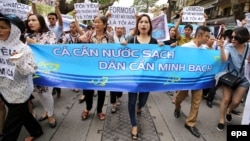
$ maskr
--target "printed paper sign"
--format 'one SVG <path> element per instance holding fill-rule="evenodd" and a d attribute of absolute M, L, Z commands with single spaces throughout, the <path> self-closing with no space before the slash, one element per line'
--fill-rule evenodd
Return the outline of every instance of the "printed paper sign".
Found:
<path fill-rule="evenodd" d="M 15 63 L 9 61 L 8 59 L 10 55 L 9 54 L 11 51 L 5 48 L 6 47 L 1 47 L 0 50 L 1 50 L 0 59 L 0 77 L 4 77 L 8 78 L 12 80 L 14 79 L 14 75 L 15 69 L 16 68 Z"/>
<path fill-rule="evenodd" d="M 98 3 L 75 3 L 74 6 L 76 12 L 76 16 L 78 20 L 93 20 L 95 16 L 97 16 L 99 12 L 99 8 Z"/>
<path fill-rule="evenodd" d="M 183 10 L 182 22 L 203 22 L 205 21 L 204 14 L 204 8 L 199 6 L 188 6 L 190 7 L 185 7 Z"/>
<path fill-rule="evenodd" d="M 153 31 L 152 32 L 152 36 L 158 40 L 159 41 L 165 41 L 170 39 L 168 26 L 167 25 L 167 21 L 166 16 L 167 15 L 163 14 L 157 17 L 152 20 Z"/>
<path fill-rule="evenodd" d="M 109 6 L 109 11 L 111 14 L 110 18 L 109 16 L 109 21 L 108 21 L 110 26 L 117 27 L 122 27 L 131 28 L 136 26 L 136 16 L 135 18 L 136 12 L 136 8 L 132 7 L 117 7 L 111 6 L 110 8 Z"/>
<path fill-rule="evenodd" d="M 246 13 L 245 15 L 246 23 L 245 27 L 249 30 L 247 31 L 250 31 L 250 13 Z M 238 22 L 237 26 L 239 27 L 243 26 L 242 25 L 241 21 L 238 20 L 237 24 Z"/>
<path fill-rule="evenodd" d="M 13 14 L 17 16 L 23 20 L 26 20 L 27 18 L 27 16 L 30 10 L 29 6 L 21 3 L 2 3 L 1 10 L 0 8 L 0 13 L 5 14 Z"/>
<path fill-rule="evenodd" d="M 0 3 L 16 3 L 18 1 L 16 0 L 0 0 Z"/>

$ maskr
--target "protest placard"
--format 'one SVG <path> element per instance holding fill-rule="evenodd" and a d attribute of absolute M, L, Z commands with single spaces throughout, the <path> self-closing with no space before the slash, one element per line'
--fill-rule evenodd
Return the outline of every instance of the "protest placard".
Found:
<path fill-rule="evenodd" d="M 16 3 L 18 1 L 16 0 L 0 0 L 0 3 Z"/>
<path fill-rule="evenodd" d="M 245 27 L 249 30 L 247 31 L 250 31 L 250 13 L 246 13 L 245 15 L 246 23 Z M 239 27 L 243 26 L 242 25 L 241 21 L 238 20 L 237 25 Z"/>
<path fill-rule="evenodd" d="M 204 8 L 199 6 L 187 6 L 189 7 L 184 7 L 183 11 L 182 22 L 203 22 L 205 21 L 204 14 Z"/>
<path fill-rule="evenodd" d="M 2 3 L 0 11 L 0 13 L 5 14 L 13 14 L 17 16 L 23 20 L 26 20 L 29 12 L 30 11 L 30 7 L 27 5 L 20 3 Z"/>
<path fill-rule="evenodd" d="M 136 16 L 135 18 L 136 12 L 136 8 L 132 7 L 123 7 L 111 6 L 110 8 L 109 6 L 109 11 L 111 15 L 108 22 L 110 26 L 117 27 L 123 27 L 130 28 L 135 27 L 136 23 Z"/>
<path fill-rule="evenodd" d="M 152 36 L 155 38 L 159 41 L 163 41 L 168 40 L 170 39 L 169 30 L 167 25 L 168 25 L 167 21 L 166 16 L 165 14 L 162 14 L 152 20 L 153 31 L 152 32 Z"/>
<path fill-rule="evenodd" d="M 74 6 L 76 13 L 76 18 L 79 20 L 93 20 L 95 16 L 97 16 L 99 12 L 99 8 L 98 3 L 75 3 Z"/>

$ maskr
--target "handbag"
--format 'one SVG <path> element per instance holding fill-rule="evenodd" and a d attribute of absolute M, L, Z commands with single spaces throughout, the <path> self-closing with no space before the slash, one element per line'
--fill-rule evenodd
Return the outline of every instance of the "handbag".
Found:
<path fill-rule="evenodd" d="M 226 73 L 219 78 L 219 84 L 221 84 L 225 86 L 229 87 L 233 89 L 237 88 L 237 87 L 242 80 L 240 76 L 244 63 L 246 56 L 246 55 L 248 51 L 248 45 L 247 43 L 247 48 L 243 59 L 242 62 L 238 75 L 236 75 L 232 73 L 234 71 L 228 72 Z"/>

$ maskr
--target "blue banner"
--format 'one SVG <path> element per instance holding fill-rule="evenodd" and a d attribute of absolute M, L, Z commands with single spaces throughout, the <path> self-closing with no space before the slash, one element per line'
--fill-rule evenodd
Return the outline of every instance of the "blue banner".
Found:
<path fill-rule="evenodd" d="M 101 90 L 124 91 L 137 92 L 158 91 L 177 90 L 200 89 L 214 86 L 214 76 L 224 67 L 220 60 L 219 51 L 213 50 L 207 50 L 195 48 L 190 48 L 178 47 L 172 48 L 168 46 L 159 47 L 158 45 L 140 44 L 129 44 L 125 46 L 118 44 L 64 44 L 60 45 L 31 45 L 38 68 L 36 75 L 34 77 L 34 83 L 38 85 L 66 88 L 76 88 Z"/>

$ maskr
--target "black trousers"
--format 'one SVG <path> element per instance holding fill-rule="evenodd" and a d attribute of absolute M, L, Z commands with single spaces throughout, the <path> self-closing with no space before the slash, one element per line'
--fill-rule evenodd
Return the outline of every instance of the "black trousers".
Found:
<path fill-rule="evenodd" d="M 216 93 L 217 87 L 213 87 L 215 88 L 210 88 L 208 94 L 207 100 L 211 102 L 213 101 Z"/>
<path fill-rule="evenodd" d="M 38 137 L 42 135 L 43 133 L 42 128 L 35 118 L 33 116 L 29 111 L 28 106 L 28 101 L 24 103 L 18 104 L 11 104 L 6 101 L 2 98 L 8 108 L 8 111 L 6 119 L 4 125 L 3 132 L 3 136 L 2 141 L 15 141 L 17 140 L 22 127 L 23 125 L 32 137 Z"/>
<path fill-rule="evenodd" d="M 94 90 L 83 90 L 83 92 L 85 96 L 87 110 L 90 111 L 92 108 L 93 104 L 93 100 Z M 102 113 L 102 109 L 104 104 L 106 94 L 105 91 L 98 91 L 98 95 L 97 106 L 97 113 Z"/>
<path fill-rule="evenodd" d="M 112 104 L 116 103 L 116 98 L 118 97 L 119 99 L 122 95 L 122 92 L 118 92 L 112 91 L 110 93 L 110 103 Z"/>

